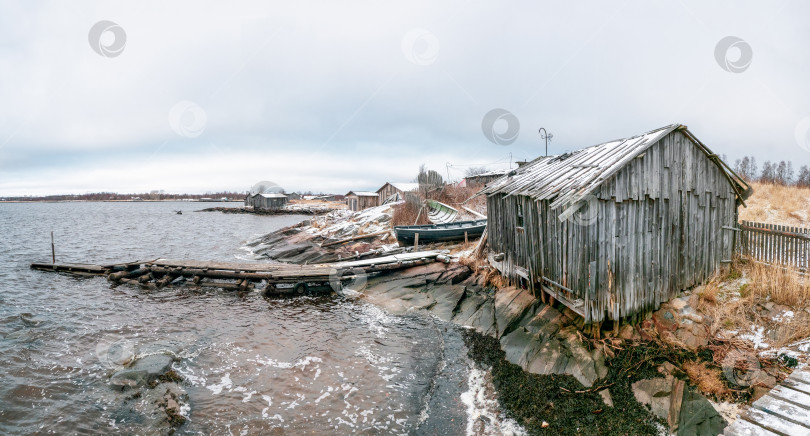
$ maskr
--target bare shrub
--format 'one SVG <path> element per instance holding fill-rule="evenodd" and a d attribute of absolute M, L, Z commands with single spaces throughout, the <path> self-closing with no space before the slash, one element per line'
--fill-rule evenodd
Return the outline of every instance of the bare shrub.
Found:
<path fill-rule="evenodd" d="M 417 201 L 407 201 L 401 204 L 393 206 L 392 221 L 392 226 L 404 226 L 428 224 L 427 211 L 423 210 L 421 214 L 420 213 L 421 204 Z"/>

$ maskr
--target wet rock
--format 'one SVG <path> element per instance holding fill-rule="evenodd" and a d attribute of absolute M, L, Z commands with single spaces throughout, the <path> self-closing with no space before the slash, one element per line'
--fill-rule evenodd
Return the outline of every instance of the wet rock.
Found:
<path fill-rule="evenodd" d="M 176 433 L 178 428 L 182 426 L 187 420 L 186 415 L 188 408 L 188 395 L 182 387 L 174 383 L 166 383 L 157 388 L 144 390 L 142 398 L 135 403 L 135 410 L 144 416 L 149 417 L 150 424 L 144 434 L 169 435 Z"/>
<path fill-rule="evenodd" d="M 678 425 L 676 434 L 680 436 L 692 435 L 703 436 L 714 436 L 722 433 L 727 423 L 707 399 L 694 389 L 690 387 L 684 391 L 683 396 L 682 405 L 680 409 Z"/>
<path fill-rule="evenodd" d="M 646 379 L 640 380 L 632 384 L 633 393 L 637 401 L 642 404 L 649 406 L 652 413 L 662 419 L 666 420 L 668 416 L 670 407 L 670 397 L 672 390 L 674 378 L 670 376 L 663 378 Z"/>
<path fill-rule="evenodd" d="M 652 319 L 655 327 L 658 332 L 662 333 L 666 331 L 675 331 L 677 328 L 677 321 L 674 312 L 668 307 L 661 307 L 663 308 L 654 313 Z"/>
<path fill-rule="evenodd" d="M 674 375 L 674 373 L 677 369 L 673 364 L 667 361 L 662 364 L 658 367 L 658 372 L 664 375 Z"/>
<path fill-rule="evenodd" d="M 597 370 L 598 363 L 593 358 L 591 354 L 580 340 L 575 327 L 569 326 L 559 332 L 558 337 L 562 337 L 562 343 L 567 349 L 570 356 L 569 362 L 564 371 L 564 373 L 572 375 L 586 387 L 591 387 L 599 377 L 597 371 L 607 373 L 607 368 Z"/>
<path fill-rule="evenodd" d="M 609 407 L 613 407 L 614 406 L 612 398 L 610 394 L 609 389 L 604 389 L 600 391 L 598 391 L 598 392 L 602 398 L 605 405 Z"/>
<path fill-rule="evenodd" d="M 529 358 L 538 352 L 541 341 L 537 338 L 537 334 L 530 331 L 524 327 L 518 327 L 507 335 L 501 338 L 501 347 L 505 352 L 507 360 L 520 366 L 525 370 L 528 366 Z"/>
<path fill-rule="evenodd" d="M 605 363 L 606 361 L 606 357 L 602 349 L 596 347 L 591 353 L 593 361 L 594 368 L 596 373 L 597 379 L 601 379 L 605 378 L 608 374 L 608 369 Z"/>
<path fill-rule="evenodd" d="M 683 309 L 683 308 L 687 306 L 687 301 L 683 299 L 679 298 L 674 298 L 670 303 L 671 306 L 674 310 L 679 311 Z"/>
<path fill-rule="evenodd" d="M 487 295 L 477 292 L 473 292 L 466 288 L 465 296 L 452 320 L 456 324 L 471 327 L 483 335 L 495 336 L 496 332 L 495 323 L 495 315 L 494 300 Z"/>
<path fill-rule="evenodd" d="M 433 297 L 435 304 L 428 310 L 443 321 L 449 321 L 453 318 L 455 310 L 465 294 L 465 289 L 461 286 L 454 286 L 437 286 L 430 289 L 430 295 Z"/>
<path fill-rule="evenodd" d="M 622 326 L 621 325 L 619 332 L 619 337 L 626 340 L 632 340 L 635 335 L 635 331 L 632 325 L 626 324 Z"/>
<path fill-rule="evenodd" d="M 139 387 L 150 383 L 158 378 L 169 370 L 173 362 L 173 357 L 166 354 L 156 354 L 154 355 L 149 355 L 135 361 L 132 365 L 127 368 L 117 372 L 111 377 L 109 384 L 114 388 L 122 389 Z"/>
<path fill-rule="evenodd" d="M 709 336 L 707 328 L 701 324 L 693 323 L 691 321 L 682 325 L 682 327 L 677 329 L 674 334 L 675 338 L 684 344 L 689 350 L 696 350 L 707 345 L 709 340 Z"/>
<path fill-rule="evenodd" d="M 766 387 L 760 386 L 755 386 L 754 385 L 751 399 L 751 403 L 759 399 L 767 394 L 771 389 Z"/>
<path fill-rule="evenodd" d="M 39 327 L 44 321 L 44 319 L 35 315 L 31 313 L 22 313 L 18 316 L 23 324 L 28 327 Z"/>
<path fill-rule="evenodd" d="M 445 271 L 437 280 L 437 282 L 442 283 L 449 283 L 454 285 L 459 283 L 469 278 L 472 274 L 472 270 L 468 267 L 464 265 L 459 265 L 450 268 Z"/>
<path fill-rule="evenodd" d="M 763 371 L 760 371 L 756 379 L 756 386 L 767 388 L 769 390 L 775 387 L 777 383 L 777 379 L 775 377 L 768 374 Z"/>
<path fill-rule="evenodd" d="M 510 331 L 517 326 L 518 322 L 531 309 L 537 304 L 537 300 L 526 290 L 513 287 L 507 287 L 497 291 L 495 295 L 495 315 L 497 330 L 497 337 L 499 338 Z"/>
<path fill-rule="evenodd" d="M 142 370 L 123 370 L 116 373 L 111 377 L 109 382 L 110 386 L 117 389 L 136 388 L 144 385 L 147 383 L 148 373 Z"/>

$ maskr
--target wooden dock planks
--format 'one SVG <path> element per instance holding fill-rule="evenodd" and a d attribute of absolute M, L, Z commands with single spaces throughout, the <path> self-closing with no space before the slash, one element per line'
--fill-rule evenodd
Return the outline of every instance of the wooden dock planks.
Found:
<path fill-rule="evenodd" d="M 737 420 L 725 429 L 724 435 L 729 436 L 748 435 L 752 436 L 769 435 L 796 436 L 810 436 L 810 370 L 803 369 L 794 371 L 782 384 L 772 389 L 769 393 L 753 403 L 748 409 L 743 412 Z"/>
<path fill-rule="evenodd" d="M 301 285 L 337 286 L 336 282 L 347 280 L 359 274 L 366 274 L 407 268 L 440 260 L 447 262 L 449 258 L 436 251 L 417 252 L 396 254 L 369 259 L 323 264 L 302 265 L 278 263 L 239 263 L 233 262 L 159 259 L 142 262 L 134 262 L 106 265 L 80 264 L 32 264 L 31 268 L 52 272 L 60 272 L 78 275 L 102 275 L 116 283 L 132 283 L 150 289 L 166 286 L 179 277 L 190 279 L 196 286 L 220 287 L 227 289 L 247 289 L 255 282 L 264 282 L 274 289 L 276 285 L 293 285 L 296 289 Z M 234 280 L 238 283 L 209 280 L 219 279 Z"/>

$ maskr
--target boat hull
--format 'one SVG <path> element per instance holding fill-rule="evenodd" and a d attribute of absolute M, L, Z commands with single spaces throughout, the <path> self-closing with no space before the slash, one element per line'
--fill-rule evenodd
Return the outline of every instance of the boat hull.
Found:
<path fill-rule="evenodd" d="M 486 228 L 486 220 L 477 220 L 475 221 L 469 221 L 430 225 L 414 226 L 395 226 L 394 229 L 398 241 L 404 244 L 412 244 L 415 240 L 415 235 L 419 233 L 419 243 L 453 241 L 464 240 L 466 231 L 468 239 L 473 239 L 481 236 Z"/>

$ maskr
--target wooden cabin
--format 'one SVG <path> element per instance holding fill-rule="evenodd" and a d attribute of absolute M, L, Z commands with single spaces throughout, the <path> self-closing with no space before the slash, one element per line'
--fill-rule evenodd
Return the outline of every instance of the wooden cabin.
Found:
<path fill-rule="evenodd" d="M 376 191 L 379 198 L 379 205 L 405 200 L 406 194 L 418 191 L 419 187 L 419 183 L 386 182 L 383 186 Z"/>
<path fill-rule="evenodd" d="M 377 192 L 357 191 L 350 191 L 344 196 L 349 210 L 354 211 L 359 211 L 370 207 L 379 206 L 379 198 Z"/>
<path fill-rule="evenodd" d="M 288 202 L 288 198 L 286 195 L 279 193 L 256 193 L 258 194 L 249 195 L 246 199 L 246 206 L 256 209 L 280 209 L 286 206 Z"/>
<path fill-rule="evenodd" d="M 512 282 L 524 284 L 545 299 L 547 295 L 557 299 L 583 317 L 587 323 L 623 319 L 656 309 L 681 291 L 704 282 L 722 265 L 730 261 L 734 250 L 738 207 L 752 192 L 750 187 L 683 125 L 675 124 L 625 139 L 616 140 L 557 156 L 541 157 L 493 182 L 481 191 L 487 196 L 489 260 Z"/>
<path fill-rule="evenodd" d="M 464 186 L 471 187 L 481 187 L 489 183 L 502 177 L 509 172 L 505 170 L 498 170 L 496 171 L 492 171 L 472 176 L 468 176 L 464 178 Z"/>

